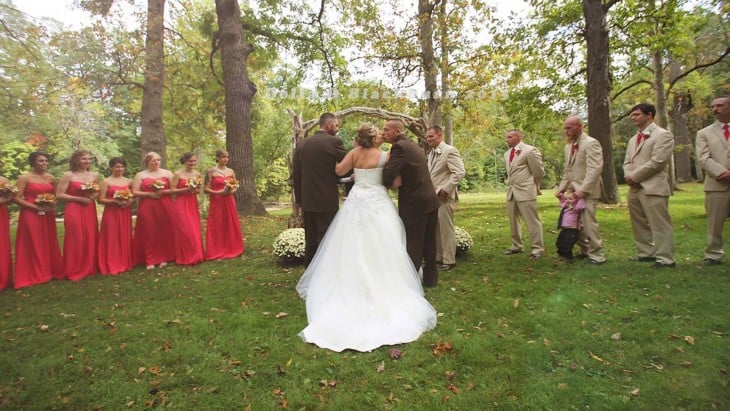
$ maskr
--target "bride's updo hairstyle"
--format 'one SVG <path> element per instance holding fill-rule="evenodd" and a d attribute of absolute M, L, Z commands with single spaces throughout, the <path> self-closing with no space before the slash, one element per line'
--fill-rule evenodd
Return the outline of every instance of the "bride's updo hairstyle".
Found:
<path fill-rule="evenodd" d="M 370 148 L 374 146 L 374 142 L 373 141 L 379 133 L 378 128 L 374 124 L 370 123 L 363 123 L 359 128 L 355 139 L 357 143 L 360 147 L 366 148 Z"/>

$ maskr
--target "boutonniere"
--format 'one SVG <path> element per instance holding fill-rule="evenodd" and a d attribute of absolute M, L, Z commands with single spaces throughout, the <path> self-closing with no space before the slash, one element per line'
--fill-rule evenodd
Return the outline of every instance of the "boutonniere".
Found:
<path fill-rule="evenodd" d="M 440 148 L 436 148 L 435 151 L 435 155 L 440 155 L 442 154 L 442 150 Z"/>
<path fill-rule="evenodd" d="M 516 155 L 519 155 L 521 153 L 521 149 L 516 149 L 515 152 Z"/>

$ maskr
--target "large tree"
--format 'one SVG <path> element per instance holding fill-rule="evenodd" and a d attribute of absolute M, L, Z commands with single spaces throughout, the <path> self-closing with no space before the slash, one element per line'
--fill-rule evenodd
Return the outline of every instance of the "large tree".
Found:
<path fill-rule="evenodd" d="M 248 74 L 247 62 L 253 48 L 244 37 L 240 9 L 237 0 L 216 0 L 216 12 L 219 29 L 214 38 L 214 52 L 220 49 L 225 94 L 226 146 L 232 159 L 231 166 L 239 177 L 241 188 L 237 192 L 237 208 L 242 215 L 265 215 L 266 211 L 257 194 L 254 181 L 253 146 L 251 130 L 252 104 L 256 89 Z"/>
<path fill-rule="evenodd" d="M 163 121 L 163 98 L 165 74 L 164 37 L 164 16 L 165 0 L 148 0 L 147 23 L 147 32 L 145 48 L 146 52 L 145 65 L 145 75 L 141 114 L 141 147 L 142 153 L 156 151 L 161 155 L 163 167 L 166 163 L 166 139 Z"/>

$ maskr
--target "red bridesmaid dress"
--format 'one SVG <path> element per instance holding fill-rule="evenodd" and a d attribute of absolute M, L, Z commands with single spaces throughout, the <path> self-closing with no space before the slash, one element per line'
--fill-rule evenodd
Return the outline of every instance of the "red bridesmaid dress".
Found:
<path fill-rule="evenodd" d="M 95 201 L 85 204 L 67 200 L 64 215 L 64 244 L 63 248 L 64 262 L 64 277 L 73 281 L 78 281 L 98 273 L 97 259 L 98 223 L 96 205 Z M 67 190 L 67 194 L 80 197 L 88 194 L 80 188 L 84 183 L 80 181 L 70 181 Z"/>
<path fill-rule="evenodd" d="M 211 260 L 233 258 L 241 255 L 244 251 L 244 242 L 233 195 L 229 194 L 211 194 L 207 221 L 206 242 L 206 260 Z M 211 189 L 216 190 L 220 190 L 225 187 L 226 181 L 224 177 L 220 176 L 214 176 L 211 180 Z"/>
<path fill-rule="evenodd" d="M 174 204 L 170 195 L 164 195 L 157 199 L 153 198 L 140 198 L 138 207 L 137 216 L 134 232 L 134 241 L 136 252 L 136 261 L 142 262 L 146 265 L 157 265 L 175 260 L 175 253 Z M 155 180 L 162 180 L 165 184 L 165 189 L 169 189 L 170 181 L 165 177 L 157 179 L 146 178 L 141 181 L 140 191 L 153 192 L 151 185 Z"/>
<path fill-rule="evenodd" d="M 175 237 L 176 241 L 176 255 L 175 262 L 179 265 L 194 265 L 198 264 L 204 260 L 199 207 L 197 195 L 195 192 L 185 192 L 177 195 L 174 202 L 176 211 L 175 215 L 177 232 Z M 183 188 L 187 186 L 187 180 L 182 178 L 178 180 L 177 188 Z"/>
<path fill-rule="evenodd" d="M 102 216 L 98 245 L 98 263 L 100 271 L 103 275 L 115 275 L 130 270 L 134 265 L 134 255 L 132 229 L 132 218 L 131 207 L 121 207 L 115 204 L 106 204 Z M 113 199 L 116 191 L 129 190 L 129 186 L 107 186 L 106 198 Z"/>
<path fill-rule="evenodd" d="M 63 279 L 63 260 L 58 243 L 55 215 L 52 209 L 42 215 L 36 210 L 20 206 L 20 211 L 15 246 L 15 273 L 14 288 L 20 288 L 50 281 L 52 278 Z M 50 183 L 27 183 L 24 194 L 25 201 L 33 203 L 39 194 L 46 193 L 55 194 L 54 186 Z"/>
<path fill-rule="evenodd" d="M 11 280 L 12 272 L 11 274 L 12 265 L 11 258 L 10 239 L 9 214 L 7 204 L 2 204 L 0 207 L 0 290 L 10 287 L 12 282 Z"/>

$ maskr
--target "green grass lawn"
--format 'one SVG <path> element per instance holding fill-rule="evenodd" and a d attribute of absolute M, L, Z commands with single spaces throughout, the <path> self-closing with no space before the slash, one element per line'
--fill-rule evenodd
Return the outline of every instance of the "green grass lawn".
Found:
<path fill-rule="evenodd" d="M 471 232 L 476 245 L 454 270 L 442 274 L 439 285 L 425 294 L 439 312 L 439 324 L 414 343 L 397 346 L 403 354 L 401 359 L 391 359 L 389 346 L 368 353 L 334 353 L 302 342 L 296 335 L 306 324 L 304 305 L 294 288 L 304 268 L 276 266 L 271 255 L 271 243 L 286 226 L 288 210 L 279 210 L 268 217 L 243 220 L 247 248 L 243 258 L 191 267 L 170 267 L 150 272 L 138 269 L 115 277 L 93 277 L 77 283 L 62 281 L 0 293 L 0 409 L 136 409 L 159 406 L 188 409 L 387 409 L 408 410 L 475 409 L 730 409 L 730 328 L 728 318 L 730 261 L 708 268 L 701 264 L 705 240 L 705 221 L 701 185 L 687 184 L 669 201 L 675 227 L 677 269 L 656 270 L 649 264 L 628 262 L 635 253 L 626 206 L 601 207 L 598 217 L 609 261 L 602 266 L 554 262 L 558 202 L 549 191 L 539 201 L 548 249 L 546 258 L 533 262 L 524 254 L 503 257 L 501 251 L 510 246 L 503 193 L 463 194 L 457 213 L 457 224 Z M 730 223 L 724 232 L 730 242 Z"/>

